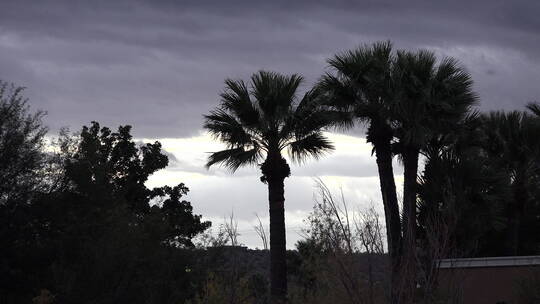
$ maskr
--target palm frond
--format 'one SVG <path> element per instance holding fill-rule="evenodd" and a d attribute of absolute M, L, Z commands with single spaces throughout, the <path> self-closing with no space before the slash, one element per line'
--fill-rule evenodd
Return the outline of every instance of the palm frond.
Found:
<path fill-rule="evenodd" d="M 322 92 L 322 103 L 342 110 L 349 110 L 355 104 L 357 97 L 357 88 L 355 84 L 346 77 L 341 77 L 327 73 L 317 82 L 317 89 Z"/>
<path fill-rule="evenodd" d="M 462 67 L 460 65 L 458 61 L 452 58 L 444 58 L 438 66 L 434 79 L 436 85 L 435 89 L 436 89 L 437 98 L 452 104 L 458 112 L 462 113 L 478 102 L 478 97 L 473 90 L 473 81 L 471 75 Z"/>
<path fill-rule="evenodd" d="M 210 115 L 205 115 L 204 128 L 208 130 L 213 136 L 231 146 L 237 147 L 246 145 L 251 143 L 253 140 L 252 136 L 246 131 L 241 123 L 233 116 L 221 109 L 213 110 Z"/>
<path fill-rule="evenodd" d="M 240 80 L 234 80 L 228 79 L 225 80 L 226 88 L 224 92 L 220 94 L 221 98 L 221 108 L 229 112 L 234 114 L 243 125 L 250 127 L 256 125 L 259 121 L 259 111 L 253 103 L 251 99 L 249 90 L 244 82 Z"/>
<path fill-rule="evenodd" d="M 292 160 L 298 163 L 302 163 L 306 158 L 311 157 L 317 159 L 321 156 L 330 151 L 334 150 L 333 144 L 320 132 L 315 132 L 302 138 L 298 138 L 296 141 L 289 143 L 289 154 Z"/>
<path fill-rule="evenodd" d="M 422 147 L 435 135 L 445 133 L 454 132 L 455 126 L 463 121 L 476 103 L 478 99 L 472 88 L 473 83 L 470 75 L 454 58 L 445 58 L 437 64 L 434 53 L 426 50 L 421 50 L 416 52 L 398 51 L 393 74 L 399 93 L 393 112 L 394 118 L 394 126 L 397 136 L 402 140 L 404 144 Z"/>
<path fill-rule="evenodd" d="M 328 61 L 331 67 L 336 71 L 335 75 L 327 74 L 322 78 L 319 85 L 326 92 L 330 104 L 337 108 L 347 109 L 353 113 L 362 120 L 377 120 L 383 117 L 387 117 L 389 113 L 389 108 L 392 101 L 393 84 L 391 75 L 392 71 L 392 65 L 395 57 L 392 52 L 392 44 L 388 41 L 384 42 L 379 42 L 372 45 L 365 45 L 353 50 L 337 55 Z"/>
<path fill-rule="evenodd" d="M 317 85 L 317 89 L 323 92 L 320 97 L 321 103 L 326 107 L 324 113 L 332 123 L 332 127 L 342 130 L 350 129 L 354 126 L 355 120 L 365 121 L 368 117 L 372 117 L 376 114 L 379 115 L 383 110 L 381 102 L 370 102 L 366 100 L 365 91 L 360 88 L 355 82 L 348 78 L 341 75 L 333 75 L 326 73 L 320 80 Z"/>
<path fill-rule="evenodd" d="M 535 102 L 531 102 L 526 105 L 526 108 L 530 111 L 535 115 L 540 117 L 540 104 Z"/>
<path fill-rule="evenodd" d="M 340 53 L 329 59 L 327 61 L 330 66 L 343 75 L 361 84 L 364 80 L 363 77 L 369 69 L 372 63 L 372 47 L 366 44 L 359 47 L 355 49 Z"/>
<path fill-rule="evenodd" d="M 262 160 L 264 151 L 268 154 L 281 154 L 283 149 L 290 148 L 291 154 L 298 161 L 307 156 L 318 156 L 334 147 L 322 134 L 323 129 L 337 123 L 345 124 L 352 120 L 343 113 L 327 109 L 319 102 L 320 91 L 316 88 L 306 93 L 302 99 L 298 102 L 296 92 L 303 79 L 298 75 L 294 74 L 289 76 L 267 71 L 260 71 L 252 75 L 250 85 L 246 84 L 242 81 L 225 80 L 226 89 L 221 95 L 221 105 L 205 117 L 205 122 L 204 126 L 213 136 L 226 144 L 228 149 L 210 154 L 208 160 L 207 167 L 220 163 L 235 172 L 241 165 L 254 164 Z"/>
<path fill-rule="evenodd" d="M 300 138 L 318 131 L 332 128 L 347 129 L 353 126 L 354 118 L 349 111 L 336 110 L 324 104 L 324 97 L 320 96 L 321 91 L 319 87 L 307 92 L 294 111 L 285 122 L 281 130 L 280 137 L 283 139 L 291 138 L 293 136 Z"/>
<path fill-rule="evenodd" d="M 434 123 L 442 130 L 451 131 L 455 124 L 466 118 L 467 114 L 471 111 L 473 106 L 478 103 L 478 96 L 473 90 L 473 82 L 469 73 L 460 65 L 458 61 L 452 58 L 444 58 L 438 65 L 433 81 L 431 95 L 431 114 L 435 119 Z"/>
<path fill-rule="evenodd" d="M 222 164 L 232 172 L 236 171 L 240 167 L 246 165 L 254 165 L 258 163 L 261 159 L 261 152 L 259 146 L 255 146 L 247 150 L 242 147 L 224 150 L 217 152 L 211 153 L 208 159 L 206 166 L 208 168 L 215 164 Z"/>
<path fill-rule="evenodd" d="M 260 71 L 252 76 L 252 93 L 262 113 L 266 117 L 266 120 L 279 120 L 292 106 L 296 98 L 296 92 L 303 79 L 300 75 L 295 74 L 287 76 L 272 72 L 264 71 Z"/>

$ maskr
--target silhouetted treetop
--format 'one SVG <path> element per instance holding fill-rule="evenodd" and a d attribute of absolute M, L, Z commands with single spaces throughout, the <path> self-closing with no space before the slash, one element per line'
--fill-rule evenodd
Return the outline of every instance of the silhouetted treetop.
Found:
<path fill-rule="evenodd" d="M 233 171 L 245 164 L 256 164 L 262 162 L 264 153 L 279 153 L 286 148 L 293 160 L 300 162 L 310 156 L 316 158 L 333 149 L 333 145 L 323 135 L 322 130 L 330 125 L 330 111 L 322 111 L 316 102 L 318 91 L 313 89 L 299 98 L 297 91 L 303 80 L 301 76 L 295 74 L 287 76 L 272 72 L 261 71 L 252 75 L 250 85 L 243 81 L 227 79 L 225 91 L 221 95 L 221 102 L 218 108 L 205 117 L 204 127 L 214 136 L 226 144 L 228 149 L 211 154 L 208 161 L 207 166 L 221 163 Z"/>
<path fill-rule="evenodd" d="M 23 95 L 24 88 L 9 84 L 0 80 L 0 205 L 17 200 L 27 200 L 38 187 L 45 156 L 43 149 L 44 145 L 44 137 L 47 131 L 41 122 L 45 113 L 41 111 L 31 113 L 26 99 Z"/>

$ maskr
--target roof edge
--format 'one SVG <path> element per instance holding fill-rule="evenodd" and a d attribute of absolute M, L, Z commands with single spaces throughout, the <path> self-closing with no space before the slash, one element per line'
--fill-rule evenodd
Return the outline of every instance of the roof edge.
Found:
<path fill-rule="evenodd" d="M 487 267 L 494 267 L 517 266 L 525 266 L 540 265 L 540 256 L 506 256 L 504 257 L 494 257 L 472 258 L 444 259 L 439 260 L 439 268 L 464 268 Z"/>

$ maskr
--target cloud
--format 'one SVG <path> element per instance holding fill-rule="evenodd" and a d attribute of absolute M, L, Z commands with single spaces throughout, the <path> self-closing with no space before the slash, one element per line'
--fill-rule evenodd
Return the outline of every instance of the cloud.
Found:
<path fill-rule="evenodd" d="M 538 59 L 540 23 L 536 15 L 540 4 L 534 1 L 443 1 L 431 2 L 416 0 L 399 3 L 392 1 L 325 1 L 266 2 L 252 1 L 63 1 L 6 1 L 0 13 L 0 50 L 2 54 L 0 78 L 26 86 L 33 106 L 49 111 L 47 122 L 53 130 L 66 125 L 74 128 L 95 119 L 106 125 L 133 124 L 138 137 L 183 137 L 196 135 L 201 128 L 203 115 L 216 105 L 224 77 L 245 78 L 259 69 L 269 69 L 287 73 L 297 72 L 306 76 L 305 90 L 321 75 L 326 66 L 325 59 L 336 52 L 374 41 L 392 39 L 398 47 L 413 48 L 426 47 L 461 59 L 472 72 L 485 109 L 518 108 L 540 94 L 540 89 L 534 82 L 540 78 Z"/>
<path fill-rule="evenodd" d="M 326 136 L 335 145 L 335 150 L 318 159 L 308 159 L 301 164 L 295 163 L 288 159 L 291 169 L 291 174 L 295 176 L 312 177 L 325 175 L 333 176 L 369 177 L 378 175 L 374 157 L 372 153 L 372 147 L 364 138 L 341 134 L 326 132 Z M 207 176 L 217 176 L 224 177 L 231 176 L 232 172 L 225 168 L 217 165 L 207 169 L 205 165 L 210 153 L 225 149 L 224 145 L 216 141 L 207 133 L 198 133 L 200 135 L 186 138 L 141 139 L 141 142 L 153 142 L 157 140 L 161 142 L 165 154 L 169 156 L 170 161 L 167 170 L 170 171 L 201 174 Z M 260 170 L 255 166 L 250 167 L 243 167 L 234 172 L 234 176 L 241 176 L 260 177 Z M 397 174 L 401 174 L 401 168 L 396 159 L 394 164 Z"/>
<path fill-rule="evenodd" d="M 200 133 L 199 136 L 177 139 L 160 139 L 166 154 L 174 157 L 178 161 L 170 163 L 169 167 L 154 174 L 146 184 L 150 187 L 176 184 L 183 182 L 191 189 L 187 197 L 193 204 L 195 213 L 203 214 L 205 218 L 211 220 L 216 228 L 223 222 L 223 218 L 234 212 L 242 235 L 240 241 L 252 247 L 261 246 L 253 227 L 256 213 L 264 219 L 268 214 L 268 205 L 267 186 L 259 181 L 260 173 L 258 168 L 242 168 L 234 174 L 218 167 L 208 170 L 204 168 L 208 151 L 217 151 L 225 147 L 221 144 L 217 143 L 206 133 Z M 300 165 L 291 165 L 292 176 L 285 181 L 287 239 L 290 249 L 301 237 L 299 233 L 305 226 L 304 221 L 312 209 L 317 192 L 315 178 L 321 178 L 338 195 L 341 190 L 351 206 L 367 206 L 372 203 L 383 213 L 380 201 L 379 184 L 375 160 L 371 155 L 371 145 L 367 143 L 364 138 L 326 132 L 326 136 L 336 145 L 336 151 L 317 161 L 312 160 Z M 398 186 L 400 188 L 402 167 L 395 163 L 395 170 Z M 156 139 L 144 139 L 143 142 L 152 142 Z"/>
<path fill-rule="evenodd" d="M 127 124 L 133 125 L 134 136 L 144 141 L 160 140 L 172 160 L 169 167 L 152 176 L 148 184 L 152 186 L 185 182 L 191 189 L 189 196 L 197 212 L 214 219 L 220 219 L 234 208 L 244 230 L 253 222 L 253 212 L 266 215 L 267 193 L 257 168 L 244 168 L 232 175 L 221 167 L 205 169 L 207 153 L 220 150 L 223 146 L 202 133 L 202 116 L 215 107 L 225 78 L 246 78 L 259 69 L 302 74 L 306 80 L 301 90 L 307 90 L 327 68 L 326 59 L 336 53 L 379 40 L 392 40 L 397 48 L 429 48 L 441 56 L 453 56 L 460 60 L 472 74 L 481 100 L 481 110 L 522 109 L 526 102 L 538 100 L 540 72 L 539 54 L 540 44 L 540 2 L 491 0 L 467 1 L 383 0 L 277 1 L 177 1 L 123 0 L 113 1 L 55 0 L 48 1 L 2 1 L 0 13 L 0 78 L 26 87 L 32 108 L 48 111 L 47 123 L 53 132 L 64 125 L 75 131 L 94 120 L 112 128 Z M 380 207 L 380 197 L 375 161 L 359 129 L 350 132 L 353 136 L 330 134 L 338 149 L 320 160 L 292 166 L 293 177 L 286 180 L 287 222 L 294 227 L 311 209 L 313 202 L 313 176 L 323 176 L 334 189 L 342 188 L 349 199 L 362 203 L 372 200 Z M 401 169 L 396 162 L 395 173 L 401 183 Z M 294 236 L 288 236 L 290 247 Z M 252 237 L 249 244 L 258 244 Z"/>
<path fill-rule="evenodd" d="M 256 213 L 263 218 L 268 216 L 268 207 L 267 186 L 259 181 L 258 176 L 209 176 L 173 171 L 163 170 L 151 177 L 148 183 L 149 187 L 167 184 L 176 184 L 184 181 L 190 190 L 187 198 L 193 205 L 194 213 L 202 214 L 204 218 L 212 221 L 214 227 L 218 227 L 232 211 L 239 223 L 239 230 L 246 231 L 251 231 L 254 223 Z M 304 221 L 313 207 L 316 191 L 314 178 L 292 176 L 285 181 L 286 226 L 289 228 L 287 245 L 290 249 L 300 237 L 298 233 L 305 226 Z M 378 177 L 358 177 L 320 176 L 337 195 L 341 189 L 350 206 L 366 207 L 374 204 L 382 215 L 382 207 L 380 202 L 379 183 Z M 259 246 L 257 237 L 252 232 L 246 232 L 247 236 L 240 238 L 241 242 L 253 247 Z"/>

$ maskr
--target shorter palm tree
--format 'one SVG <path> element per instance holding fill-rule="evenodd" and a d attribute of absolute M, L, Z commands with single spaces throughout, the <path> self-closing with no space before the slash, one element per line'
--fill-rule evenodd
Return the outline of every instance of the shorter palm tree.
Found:
<path fill-rule="evenodd" d="M 317 102 L 318 90 L 308 91 L 302 98 L 298 98 L 297 91 L 303 79 L 298 75 L 285 76 L 274 72 L 260 71 L 252 76 L 249 86 L 241 80 L 225 80 L 226 88 L 221 95 L 221 105 L 206 116 L 204 126 L 214 137 L 227 145 L 227 150 L 211 153 L 206 167 L 221 163 L 233 172 L 242 166 L 259 164 L 262 174 L 261 181 L 268 184 L 270 218 L 271 290 L 272 302 L 277 303 L 286 301 L 287 286 L 286 267 L 286 248 L 284 206 L 284 179 L 290 175 L 290 168 L 282 153 L 286 149 L 293 161 L 301 163 L 308 157 L 318 158 L 326 152 L 333 150 L 333 146 L 321 131 L 335 121 L 330 112 L 322 109 Z"/>
<path fill-rule="evenodd" d="M 451 134 L 458 125 L 468 118 L 472 108 L 477 103 L 477 96 L 472 89 L 473 82 L 469 73 L 454 58 L 444 58 L 438 62 L 434 53 L 426 50 L 421 50 L 416 52 L 398 51 L 393 68 L 393 80 L 396 91 L 392 114 L 392 125 L 398 142 L 394 145 L 395 151 L 402 157 L 404 171 L 403 210 L 403 247 L 402 270 L 407 275 L 402 275 L 406 302 L 414 303 L 414 296 L 416 272 L 416 248 L 418 173 L 419 154 L 424 151 L 431 140 Z"/>

